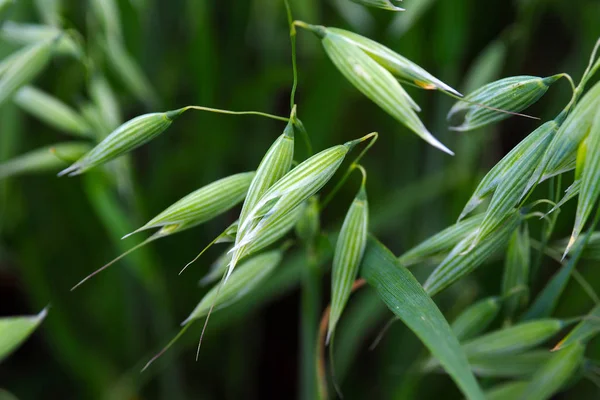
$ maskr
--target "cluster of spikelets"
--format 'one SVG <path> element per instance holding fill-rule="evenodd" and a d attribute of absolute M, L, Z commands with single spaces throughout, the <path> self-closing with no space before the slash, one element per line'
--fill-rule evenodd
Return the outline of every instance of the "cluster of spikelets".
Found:
<path fill-rule="evenodd" d="M 593 231 L 600 214 L 596 214 L 588 234 L 580 237 L 600 194 L 600 82 L 582 97 L 586 84 L 600 67 L 595 48 L 589 66 L 577 87 L 566 73 L 548 77 L 520 76 L 506 78 L 487 84 L 465 96 L 387 47 L 350 31 L 295 21 L 290 28 L 304 28 L 318 36 L 328 57 L 345 78 L 376 105 L 431 145 L 450 154 L 454 154 L 429 132 L 417 115 L 421 109 L 401 85 L 440 91 L 458 100 L 447 115 L 449 119 L 462 115 L 462 122 L 452 130 L 469 131 L 492 124 L 522 111 L 541 98 L 553 83 L 564 76 L 573 86 L 573 98 L 555 118 L 540 125 L 489 171 L 466 204 L 457 222 L 395 259 L 394 266 L 407 266 L 433 260 L 438 264 L 422 286 L 427 296 L 433 296 L 476 269 L 508 246 L 501 297 L 485 299 L 469 308 L 455 320 L 451 327 L 475 375 L 517 377 L 514 365 L 526 370 L 522 375 L 535 374 L 530 381 L 513 381 L 498 390 L 507 398 L 546 398 L 560 388 L 582 362 L 585 341 L 598 332 L 596 308 L 555 348 L 564 350 L 555 355 L 533 349 L 560 331 L 569 322 L 548 318 L 568 275 L 557 275 L 526 312 L 531 240 L 526 219 L 534 217 L 552 218 L 566 201 L 578 195 L 577 215 L 571 237 L 548 248 L 565 256 L 573 252 L 566 266 L 572 270 L 578 258 L 596 250 L 600 241 Z M 142 115 L 123 124 L 103 76 L 95 74 L 89 85 L 94 107 L 83 107 L 79 112 L 50 95 L 29 85 L 54 56 L 71 56 L 84 60 L 78 37 L 53 25 L 36 26 L 5 23 L 1 29 L 24 47 L 0 62 L 0 104 L 11 100 L 25 111 L 76 137 L 97 140 L 95 147 L 87 141 L 68 142 L 30 152 L 0 165 L 0 178 L 30 171 L 53 169 L 67 161 L 75 161 L 58 175 L 78 175 L 105 164 L 156 138 L 188 109 L 233 114 L 252 114 L 286 121 L 286 127 L 265 154 L 255 171 L 238 173 L 210 183 L 180 199 L 136 231 L 157 230 L 133 250 L 152 241 L 200 225 L 242 204 L 239 218 L 210 244 L 224 242 L 232 244 L 214 263 L 201 283 L 215 283 L 183 323 L 185 331 L 192 321 L 209 316 L 212 309 L 227 307 L 261 285 L 279 265 L 291 241 L 280 243 L 294 228 L 301 241 L 312 241 L 320 232 L 319 213 L 331 197 L 320 203 L 318 193 L 332 179 L 351 150 L 361 142 L 378 137 L 374 134 L 325 149 L 294 166 L 295 133 L 307 134 L 293 107 L 289 119 L 254 111 L 237 112 L 194 106 Z M 326 340 L 331 341 L 351 292 L 368 245 L 369 216 L 366 185 L 366 171 L 358 163 L 365 150 L 351 162 L 346 173 L 330 194 L 335 192 L 353 170 L 360 170 L 364 179 L 347 212 L 335 246 L 332 270 L 331 303 Z M 108 57 L 133 94 L 149 104 L 157 103 L 152 90 L 124 50 L 119 24 L 113 24 L 111 2 L 93 1 L 106 35 L 101 40 Z M 541 202 L 525 203 L 540 182 L 575 169 L 575 181 L 547 214 L 530 210 Z M 510 327 L 481 335 L 499 312 L 501 302 L 510 321 L 522 312 L 522 321 Z M 440 364 L 452 374 L 452 364 L 440 357 L 435 343 L 426 342 L 438 359 L 431 359 L 422 364 L 425 371 L 437 369 Z M 354 0 L 361 4 L 400 12 L 397 2 L 389 0 Z M 480 398 L 478 390 L 472 391 L 462 378 L 452 375 L 469 397 Z M 490 197 L 485 212 L 468 216 Z M 550 384 L 542 385 L 547 375 L 556 378 Z M 408 318 L 402 311 L 391 308 L 398 316 Z"/>

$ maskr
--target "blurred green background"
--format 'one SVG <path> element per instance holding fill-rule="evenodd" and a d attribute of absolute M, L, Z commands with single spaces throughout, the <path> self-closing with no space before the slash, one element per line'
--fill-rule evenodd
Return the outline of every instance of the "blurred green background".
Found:
<path fill-rule="evenodd" d="M 0 315 L 34 314 L 50 303 L 50 314 L 32 338 L 0 365 L 0 385 L 22 399 L 244 399 L 295 398 L 302 392 L 299 381 L 299 275 L 306 263 L 301 251 L 293 250 L 266 286 L 243 302 L 213 315 L 198 361 L 193 361 L 200 323 L 146 372 L 138 372 L 148 359 L 165 345 L 205 292 L 197 282 L 224 247 L 214 248 L 179 277 L 179 269 L 236 218 L 236 210 L 201 226 L 154 243 L 132 255 L 73 292 L 68 291 L 79 280 L 140 240 L 120 238 L 184 195 L 225 175 L 254 169 L 270 144 L 282 131 L 285 124 L 250 116 L 228 116 L 190 111 L 164 134 L 132 154 L 129 185 L 107 185 L 100 175 L 58 179 L 53 173 L 31 175 L 0 181 Z M 334 68 L 311 33 L 298 32 L 298 112 L 317 150 L 378 130 L 380 139 L 363 161 L 369 174 L 372 231 L 397 254 L 454 222 L 481 176 L 540 122 L 515 117 L 493 127 L 465 134 L 448 131 L 445 116 L 453 101 L 439 93 L 408 89 L 422 108 L 421 117 L 427 127 L 457 155 L 452 158 L 428 146 L 361 95 Z M 404 0 L 405 14 L 366 9 L 346 0 L 290 0 L 295 19 L 353 30 L 389 46 L 449 84 L 466 92 L 499 77 L 523 74 L 545 76 L 565 71 L 578 80 L 600 31 L 600 2 L 596 0 L 452 0 Z M 127 49 L 141 67 L 161 102 L 150 107 L 135 99 L 111 69 L 100 63 L 118 97 L 124 120 L 146 112 L 173 109 L 190 104 L 235 110 L 256 110 L 287 116 L 292 73 L 289 36 L 283 1 L 272 0 L 219 1 L 215 0 L 118 0 L 120 24 Z M 416 376 L 408 368 L 424 351 L 414 335 L 398 322 L 373 352 L 367 348 L 391 314 L 369 289 L 363 289 L 352 299 L 339 329 L 335 359 L 343 391 L 349 399 L 462 398 L 452 381 L 445 375 Z M 41 146 L 70 139 L 7 103 L 0 110 L 0 161 Z M 55 58 L 34 84 L 74 106 L 84 103 L 88 76 L 81 64 L 71 58 Z M 481 270 L 435 299 L 449 318 L 473 299 L 499 292 L 500 261 Z M 62 0 L 63 24 L 82 33 L 88 51 L 96 51 L 97 28 L 87 0 Z M 557 114 L 571 96 L 567 83 L 559 83 L 527 113 L 547 119 Z M 359 184 L 357 175 L 321 218 L 325 230 L 336 230 Z M 592 303 L 576 284 L 568 287 L 557 314 L 571 316 L 588 312 Z M 5 17 L 20 22 L 41 22 L 34 1 L 18 0 Z M 599 389 L 583 380 L 568 393 L 578 399 L 599 398 Z M 569 235 L 574 205 L 569 203 L 559 218 L 556 239 Z M 559 265 L 545 258 L 532 289 L 538 290 Z M 578 268 L 596 290 L 600 290 L 600 272 L 592 261 Z M 329 277 L 323 274 L 323 309 L 328 299 Z M 17 46 L 1 42 L 0 55 L 10 54 Z M 590 357 L 600 357 L 597 341 L 592 343 Z M 297 160 L 307 156 L 304 147 L 297 145 Z"/>

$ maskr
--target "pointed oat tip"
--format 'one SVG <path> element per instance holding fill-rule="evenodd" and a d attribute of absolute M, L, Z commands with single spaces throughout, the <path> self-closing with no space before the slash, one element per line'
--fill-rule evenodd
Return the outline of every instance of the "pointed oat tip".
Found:
<path fill-rule="evenodd" d="M 564 344 L 564 339 L 562 340 L 553 347 L 550 351 L 550 352 L 554 352 L 560 350 L 562 347 L 563 342 Z"/>
<path fill-rule="evenodd" d="M 572 235 L 564 252 L 561 259 L 561 262 L 564 261 L 564 260 L 570 251 L 577 238 L 577 236 L 576 235 Z"/>
<path fill-rule="evenodd" d="M 59 177 L 61 177 L 66 175 L 73 176 L 78 174 L 79 173 L 78 171 L 80 167 L 77 163 L 75 163 L 61 171 L 56 175 Z"/>
<path fill-rule="evenodd" d="M 454 157 L 455 153 L 449 149 L 439 141 L 437 139 L 433 139 L 428 141 L 430 144 L 442 151 Z"/>

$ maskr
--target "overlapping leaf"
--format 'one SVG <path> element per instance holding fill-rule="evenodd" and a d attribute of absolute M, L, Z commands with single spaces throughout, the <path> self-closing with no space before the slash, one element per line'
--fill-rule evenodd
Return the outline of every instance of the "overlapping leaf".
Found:
<path fill-rule="evenodd" d="M 420 339 L 436 358 L 469 399 L 483 399 L 484 397 L 479 386 L 472 373 L 464 352 L 446 320 L 433 301 L 409 271 L 400 265 L 395 256 L 384 246 L 374 238 L 370 236 L 361 267 L 361 275 L 377 292 L 379 296 L 394 314 L 400 318 Z"/>

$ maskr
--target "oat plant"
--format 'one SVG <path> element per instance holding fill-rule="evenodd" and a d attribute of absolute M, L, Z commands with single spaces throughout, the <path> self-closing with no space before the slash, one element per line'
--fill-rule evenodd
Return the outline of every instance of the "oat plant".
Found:
<path fill-rule="evenodd" d="M 224 325 L 236 315 L 247 316 L 261 304 L 298 284 L 300 288 L 298 386 L 302 399 L 330 398 L 350 392 L 356 383 L 344 378 L 350 362 L 344 361 L 385 318 L 401 322 L 425 348 L 416 356 L 411 346 L 396 349 L 395 357 L 411 359 L 401 376 L 403 395 L 432 379 L 431 374 L 446 374 L 465 399 L 548 399 L 560 392 L 568 393 L 584 379 L 599 385 L 600 370 L 589 346 L 600 331 L 596 275 L 584 276 L 577 265 L 600 259 L 600 233 L 595 231 L 600 215 L 600 83 L 595 75 L 600 68 L 600 38 L 592 49 L 589 64 L 578 81 L 559 69 L 548 76 L 501 76 L 499 63 L 520 27 L 510 28 L 485 50 L 465 85 L 445 72 L 436 77 L 400 50 L 397 41 L 373 40 L 368 33 L 326 25 L 300 1 L 285 0 L 260 7 L 262 21 L 276 15 L 278 22 L 262 22 L 281 39 L 289 33 L 292 77 L 285 80 L 290 102 L 272 111 L 256 96 L 244 96 L 244 104 L 257 104 L 257 110 L 241 111 L 218 107 L 217 96 L 203 95 L 198 102 L 182 103 L 167 90 L 169 84 L 148 77 L 145 66 L 128 50 L 131 27 L 123 20 L 134 11 L 145 16 L 146 1 L 91 0 L 85 10 L 86 28 L 72 22 L 62 1 L 35 1 L 40 20 L 23 22 L 11 14 L 12 2 L 0 0 L 1 38 L 15 48 L 0 61 L 0 104 L 9 120 L 21 111 L 71 139 L 23 151 L 0 162 L 0 180 L 45 173 L 48 180 L 61 178 L 60 185 L 82 191 L 90 209 L 114 242 L 116 258 L 98 269 L 96 256 L 67 275 L 74 289 L 109 266 L 124 263 L 134 278 L 126 287 L 138 287 L 155 316 L 132 335 L 149 335 L 151 344 L 133 348 L 141 361 L 119 379 L 119 398 L 137 391 L 130 381 L 157 374 L 168 388 L 181 378 L 172 366 L 176 349 L 189 350 L 192 336 L 201 338 L 195 355 L 200 364 L 217 338 L 212 324 Z M 336 90 L 382 112 L 362 125 L 338 121 L 347 133 L 337 137 L 311 121 L 318 96 L 335 96 Z M 404 189 L 394 157 L 388 174 L 375 164 L 388 143 L 403 143 L 411 148 L 411 160 L 444 167 L 442 178 Z M 532 129 L 479 177 L 469 166 L 498 125 L 509 118 Z M 339 0 L 335 5 L 350 22 L 372 15 L 403 21 L 419 20 L 415 3 L 386 0 Z M 0 362 L 40 325 L 45 325 L 46 309 L 34 317 L 0 318 Z M 414 206 L 401 200 L 413 196 L 426 203 L 442 195 L 455 178 L 463 190 L 448 224 L 433 207 L 429 215 L 411 215 Z M 78 76 L 75 95 L 67 98 L 59 87 L 41 79 L 59 63 L 68 63 Z M 310 57 L 321 57 L 339 88 L 330 92 L 309 84 Z M 177 242 L 173 237 L 202 233 L 186 255 L 155 257 L 155 246 Z M 210 47 L 203 24 L 198 24 L 197 63 L 210 70 L 213 55 L 229 51 L 223 46 Z M 572 279 L 595 304 L 583 313 L 562 305 Z M 193 298 L 168 289 L 165 278 L 179 272 L 182 278 L 201 283 Z M 96 352 L 71 351 L 68 362 L 74 365 L 88 356 L 101 377 L 115 377 Z M 159 171 L 170 162 L 179 170 L 194 169 L 194 190 L 179 188 L 177 172 L 164 177 Z M 161 145 L 202 140 L 203 146 L 184 145 L 180 150 L 191 157 L 161 156 Z M 141 191 L 153 191 L 162 211 L 152 213 L 142 205 Z M 92 281 L 71 294 L 78 297 L 90 289 L 98 297 L 109 296 L 113 287 L 94 288 Z M 235 162 L 222 158 L 210 147 L 217 143 L 242 155 Z M 189 4 L 190 18 L 202 18 L 209 5 Z M 124 107 L 123 96 L 146 107 L 134 115 Z M 431 121 L 430 100 L 434 100 L 447 119 Z M 247 127 L 222 140 L 219 135 L 235 122 Z M 48 318 L 66 318 L 64 302 L 53 306 Z M 425 219 L 437 220 L 427 239 L 418 227 Z M 173 335 L 180 312 L 172 303 L 189 307 L 177 334 Z M 552 101 L 554 114 L 540 113 L 532 105 Z M 136 315 L 141 299 L 129 298 L 138 324 L 149 314 Z M 571 226 L 571 235 L 564 238 L 555 233 L 561 223 Z M 211 122 L 198 133 L 188 129 L 198 119 Z M 94 280 L 115 279 L 120 270 L 114 267 Z M 398 328 L 389 324 L 380 336 L 385 342 Z M 485 288 L 470 290 L 481 277 L 490 277 Z M 400 229 L 402 218 L 413 219 L 414 229 Z M 163 354 L 166 371 L 152 367 Z M 141 179 L 142 170 L 163 178 Z M 190 327 L 203 327 L 199 335 L 189 335 Z M 205 79 L 200 86 L 209 93 L 212 83 Z M 211 163 L 218 176 L 204 172 Z M 161 185 L 177 191 L 160 194 Z M 575 207 L 575 218 L 569 218 L 568 207 Z"/>

